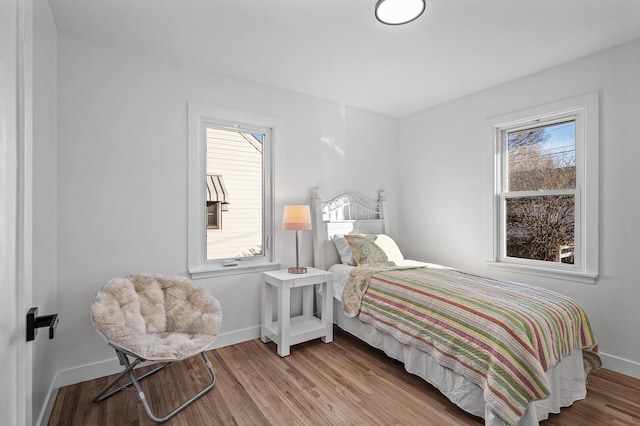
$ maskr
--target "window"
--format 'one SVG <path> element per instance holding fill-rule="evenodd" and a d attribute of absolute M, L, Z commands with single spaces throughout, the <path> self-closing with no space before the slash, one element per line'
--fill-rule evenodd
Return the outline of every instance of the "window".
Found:
<path fill-rule="evenodd" d="M 576 202 L 580 200 L 576 186 L 575 141 L 575 118 L 570 118 L 557 122 L 544 123 L 511 130 L 504 130 L 505 152 L 503 170 L 504 175 L 502 192 L 505 224 L 504 239 L 506 257 L 575 264 L 575 224 Z"/>
<path fill-rule="evenodd" d="M 273 269 L 279 267 L 273 263 L 272 252 L 273 207 L 272 196 L 272 148 L 275 125 L 273 120 L 263 117 L 206 106 L 189 102 L 189 270 L 193 278 L 233 274 Z"/>
<path fill-rule="evenodd" d="M 493 257 L 490 267 L 513 270 L 594 283 L 598 269 L 598 95 L 589 95 L 583 97 L 490 120 L 495 150 L 494 154 Z"/>
<path fill-rule="evenodd" d="M 220 221 L 221 217 L 220 210 L 220 202 L 215 202 L 207 201 L 206 206 L 207 204 L 207 230 L 212 229 L 220 229 L 221 227 Z"/>

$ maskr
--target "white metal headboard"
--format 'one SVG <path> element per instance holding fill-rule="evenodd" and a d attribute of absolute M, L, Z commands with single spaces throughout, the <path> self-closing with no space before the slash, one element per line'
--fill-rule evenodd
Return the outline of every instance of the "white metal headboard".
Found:
<path fill-rule="evenodd" d="M 352 233 L 374 234 L 389 233 L 388 219 L 385 214 L 386 196 L 385 190 L 380 190 L 378 200 L 374 201 L 357 192 L 350 192 L 341 194 L 325 202 L 321 200 L 318 187 L 313 187 L 312 192 L 311 203 L 313 234 L 314 266 L 321 269 L 326 269 L 332 265 L 340 262 L 339 256 L 331 239 L 335 235 L 340 235 Z"/>

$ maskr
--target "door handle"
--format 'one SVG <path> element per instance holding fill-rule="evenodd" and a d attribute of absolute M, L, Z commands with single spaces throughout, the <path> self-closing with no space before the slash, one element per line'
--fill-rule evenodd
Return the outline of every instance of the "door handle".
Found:
<path fill-rule="evenodd" d="M 47 327 L 49 328 L 49 339 L 54 339 L 55 330 L 58 324 L 58 314 L 47 315 L 38 317 L 38 307 L 31 307 L 27 313 L 26 322 L 26 341 L 33 341 L 37 334 L 38 328 Z"/>

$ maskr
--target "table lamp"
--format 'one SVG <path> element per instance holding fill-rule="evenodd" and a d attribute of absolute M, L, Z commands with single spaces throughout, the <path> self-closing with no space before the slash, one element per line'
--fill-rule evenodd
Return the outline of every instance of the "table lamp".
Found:
<path fill-rule="evenodd" d="M 285 205 L 282 225 L 282 229 L 289 230 L 296 230 L 296 266 L 288 268 L 288 273 L 299 274 L 303 274 L 307 272 L 307 268 L 303 267 L 299 267 L 299 230 L 311 230 L 310 209 L 309 205 Z"/>

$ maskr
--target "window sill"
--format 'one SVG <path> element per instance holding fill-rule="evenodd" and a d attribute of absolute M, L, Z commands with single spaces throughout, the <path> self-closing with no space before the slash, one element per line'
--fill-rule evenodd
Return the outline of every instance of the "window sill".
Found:
<path fill-rule="evenodd" d="M 191 279 L 195 280 L 216 277 L 235 275 L 261 272 L 280 269 L 280 263 L 267 262 L 269 263 L 263 263 L 248 265 L 222 266 L 216 266 L 204 267 L 196 269 L 189 269 Z"/>
<path fill-rule="evenodd" d="M 589 284 L 595 284 L 599 275 L 567 270 L 562 270 L 547 268 L 506 263 L 502 262 L 488 261 L 487 265 L 489 269 L 496 270 L 519 273 L 556 279 L 565 280 Z"/>

